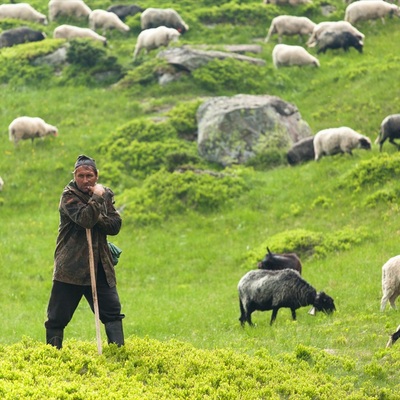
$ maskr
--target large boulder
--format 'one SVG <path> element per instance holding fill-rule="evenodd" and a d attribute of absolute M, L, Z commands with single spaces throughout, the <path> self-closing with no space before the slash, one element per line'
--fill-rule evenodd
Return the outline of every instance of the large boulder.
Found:
<path fill-rule="evenodd" d="M 275 96 L 265 95 L 248 95 L 240 94 L 232 97 L 215 97 L 204 102 L 197 110 L 198 134 L 198 149 L 201 156 L 209 161 L 218 163 L 224 166 L 244 163 L 256 155 L 262 153 L 271 148 L 286 150 L 300 140 L 312 135 L 309 125 L 302 119 L 297 107 Z"/>

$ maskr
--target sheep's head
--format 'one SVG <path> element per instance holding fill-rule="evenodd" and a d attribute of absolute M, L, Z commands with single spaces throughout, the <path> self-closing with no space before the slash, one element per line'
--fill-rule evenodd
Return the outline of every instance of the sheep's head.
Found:
<path fill-rule="evenodd" d="M 325 313 L 325 314 L 329 314 L 333 313 L 336 309 L 334 304 L 334 300 L 324 292 L 317 293 L 312 309 L 309 312 L 310 315 L 315 315 L 317 311 L 321 311 Z"/>

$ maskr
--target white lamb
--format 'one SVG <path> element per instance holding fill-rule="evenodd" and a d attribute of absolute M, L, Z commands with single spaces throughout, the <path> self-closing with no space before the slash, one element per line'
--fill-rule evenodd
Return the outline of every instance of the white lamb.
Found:
<path fill-rule="evenodd" d="M 379 0 L 361 0 L 350 4 L 346 7 L 345 16 L 345 20 L 353 24 L 355 24 L 360 21 L 370 20 L 381 19 L 382 23 L 385 24 L 385 17 L 395 15 L 400 17 L 400 8 L 396 5 L 385 1 Z"/>
<path fill-rule="evenodd" d="M 177 41 L 180 36 L 180 32 L 173 28 L 169 28 L 164 26 L 159 26 L 161 27 L 147 29 L 141 32 L 138 37 L 133 56 L 134 61 L 141 50 L 144 49 L 148 52 L 150 50 L 155 49 L 162 46 L 168 46 L 171 41 Z"/>
<path fill-rule="evenodd" d="M 48 25 L 47 17 L 43 14 L 34 9 L 30 4 L 26 3 L 18 3 L 14 4 L 0 4 L 0 19 L 10 18 L 15 19 L 19 19 L 39 23 L 44 25 Z"/>
<path fill-rule="evenodd" d="M 98 34 L 90 28 L 83 28 L 71 25 L 64 24 L 59 26 L 54 29 L 53 36 L 55 38 L 61 38 L 69 40 L 79 38 L 87 38 L 99 41 L 105 46 L 107 46 L 107 38 Z"/>
<path fill-rule="evenodd" d="M 352 155 L 352 150 L 357 148 L 369 150 L 371 149 L 371 140 L 367 137 L 362 135 L 348 127 L 340 127 L 336 128 L 330 128 L 319 131 L 314 137 L 314 144 L 315 160 L 318 161 L 323 155 L 332 155 L 340 153 L 347 153 Z"/>
<path fill-rule="evenodd" d="M 311 65 L 317 67 L 321 66 L 318 59 L 307 52 L 307 50 L 300 46 L 289 45 L 283 44 L 277 44 L 274 48 L 272 52 L 272 56 L 274 67 L 278 68 L 286 66 L 302 66 Z"/>
<path fill-rule="evenodd" d="M 102 29 L 104 34 L 106 30 L 116 29 L 122 32 L 127 32 L 130 30 L 129 26 L 122 21 L 115 13 L 99 9 L 96 9 L 91 12 L 89 16 L 89 27 L 93 30 Z"/>
<path fill-rule="evenodd" d="M 42 118 L 34 117 L 23 116 L 17 118 L 13 120 L 9 126 L 9 140 L 14 142 L 15 145 L 21 140 L 31 139 L 33 143 L 35 138 L 43 138 L 49 135 L 57 136 L 58 132 L 56 127 L 45 122 Z"/>
<path fill-rule="evenodd" d="M 48 5 L 49 13 L 49 20 L 52 21 L 59 17 L 70 17 L 78 19 L 87 18 L 92 11 L 90 7 L 82 0 L 50 0 Z"/>
<path fill-rule="evenodd" d="M 298 35 L 302 39 L 304 35 L 311 35 L 316 24 L 306 17 L 293 16 L 289 15 L 281 15 L 274 18 L 271 23 L 268 33 L 265 39 L 267 43 L 273 34 L 278 34 L 279 43 L 281 43 L 283 35 L 291 36 Z"/>
<path fill-rule="evenodd" d="M 400 255 L 391 258 L 383 265 L 382 270 L 382 291 L 383 295 L 381 301 L 381 305 L 380 309 L 382 312 L 385 310 L 387 302 L 389 301 L 392 308 L 396 309 L 395 301 L 400 294 Z"/>

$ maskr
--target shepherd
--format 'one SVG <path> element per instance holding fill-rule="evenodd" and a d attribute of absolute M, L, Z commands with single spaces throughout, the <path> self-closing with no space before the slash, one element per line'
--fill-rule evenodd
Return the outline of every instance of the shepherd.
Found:
<path fill-rule="evenodd" d="M 84 295 L 95 315 L 98 299 L 98 313 L 100 321 L 104 324 L 108 343 L 114 343 L 118 346 L 124 345 L 124 338 L 122 320 L 125 316 L 121 311 L 121 305 L 116 286 L 116 275 L 112 257 L 107 240 L 107 235 L 118 235 L 122 222 L 120 215 L 114 206 L 114 195 L 111 189 L 97 183 L 99 175 L 94 159 L 84 155 L 79 155 L 74 166 L 73 178 L 63 191 L 60 199 L 59 208 L 60 219 L 54 261 L 53 283 L 47 310 L 47 319 L 45 323 L 47 343 L 61 349 L 63 344 L 64 330 L 71 320 L 80 301 Z M 91 280 L 90 267 L 91 263 L 94 268 L 94 275 L 95 281 Z"/>

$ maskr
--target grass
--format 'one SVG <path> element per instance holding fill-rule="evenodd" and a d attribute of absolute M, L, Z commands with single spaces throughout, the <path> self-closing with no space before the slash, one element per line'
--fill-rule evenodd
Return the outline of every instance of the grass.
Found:
<path fill-rule="evenodd" d="M 367 160 L 377 160 L 381 155 L 375 145 L 371 152 L 355 151 L 353 156 L 336 156 L 294 167 L 284 165 L 265 171 L 255 171 L 247 175 L 248 190 L 232 204 L 216 212 L 174 214 L 163 222 L 147 227 L 124 224 L 120 234 L 113 240 L 123 251 L 117 270 L 118 286 L 123 308 L 129 360 L 147 365 L 147 355 L 135 356 L 135 350 L 151 340 L 159 367 L 167 365 L 162 353 L 174 339 L 175 357 L 179 356 L 180 347 L 193 346 L 192 350 L 205 366 L 216 352 L 233 351 L 235 355 L 268 362 L 279 360 L 280 366 L 302 368 L 302 356 L 318 361 L 307 363 L 313 372 L 321 368 L 336 379 L 347 378 L 352 384 L 354 398 L 363 398 L 356 392 L 361 386 L 370 398 L 396 398 L 398 379 L 391 371 L 397 364 L 397 348 L 384 349 L 388 336 L 399 325 L 399 313 L 393 310 L 379 312 L 381 265 L 399 252 L 398 204 L 380 201 L 370 208 L 365 205 L 367 197 L 382 188 L 398 188 L 397 179 L 389 176 L 357 190 L 342 184 L 348 173 Z M 65 333 L 66 345 L 65 355 L 55 355 L 43 345 L 46 308 L 51 286 L 53 255 L 58 225 L 58 201 L 63 187 L 71 178 L 71 169 L 78 154 L 85 153 L 95 158 L 101 171 L 104 160 L 98 150 L 99 144 L 116 129 L 134 118 L 159 116 L 176 103 L 226 92 L 211 93 L 188 80 L 161 88 L 156 84 L 125 89 L 70 86 L 41 89 L 27 86 L 3 85 L 0 116 L 0 172 L 6 184 L 0 195 L 0 295 L 3 317 L 0 343 L 3 352 L 25 357 L 24 347 L 49 360 L 65 357 L 77 349 L 71 357 L 81 360 L 82 354 L 94 354 L 95 332 L 93 315 L 83 300 Z M 284 83 L 264 90 L 297 105 L 302 116 L 315 132 L 326 127 L 348 125 L 375 140 L 382 118 L 391 113 L 398 112 L 397 67 L 398 20 L 392 19 L 384 25 L 364 23 L 360 28 L 367 36 L 364 55 L 334 51 L 320 56 L 321 68 L 317 70 L 295 68 L 276 71 L 268 64 L 265 68 Z M 363 228 L 369 235 L 359 243 L 331 251 L 323 258 L 303 258 L 303 276 L 318 290 L 324 290 L 335 299 L 337 311 L 333 316 L 308 316 L 306 307 L 299 310 L 297 323 L 292 321 L 288 310 L 281 310 L 273 327 L 269 326 L 270 312 L 256 312 L 253 317 L 256 327 L 240 327 L 236 286 L 241 276 L 256 265 L 245 262 L 248 251 L 256 249 L 280 233 L 302 228 L 328 236 L 345 228 Z M 16 115 L 40 115 L 59 128 L 59 137 L 14 145 L 8 141 L 7 127 Z M 127 68 L 136 68 L 130 63 L 125 38 L 116 35 L 112 51 L 123 49 L 122 59 Z M 246 43 L 259 38 L 249 38 L 252 30 L 237 28 L 234 37 L 224 37 L 225 41 Z M 193 30 L 184 39 L 200 43 L 203 38 Z M 272 41 L 263 47 L 263 56 L 269 64 Z M 395 156 L 394 146 L 384 144 L 384 153 Z M 307 389 L 301 386 L 303 391 L 297 398 L 308 398 Z M 332 355 L 328 362 L 319 360 L 327 352 Z M 282 388 L 280 394 L 276 398 L 290 398 Z M 125 369 L 128 376 L 143 377 Z M 116 192 L 117 207 L 121 193 Z M 152 53 L 139 62 L 151 59 Z M 216 29 L 219 39 L 222 29 Z"/>

